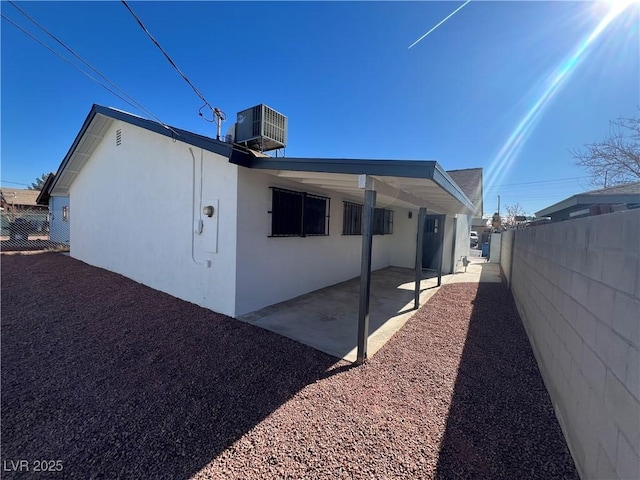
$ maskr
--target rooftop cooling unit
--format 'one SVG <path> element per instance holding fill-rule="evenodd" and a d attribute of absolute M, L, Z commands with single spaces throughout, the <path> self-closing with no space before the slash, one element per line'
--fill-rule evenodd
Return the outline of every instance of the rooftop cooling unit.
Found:
<path fill-rule="evenodd" d="M 237 120 L 235 128 L 235 142 L 263 152 L 282 148 L 286 146 L 287 133 L 287 117 L 267 106 L 263 104 L 253 107 L 237 113 Z"/>

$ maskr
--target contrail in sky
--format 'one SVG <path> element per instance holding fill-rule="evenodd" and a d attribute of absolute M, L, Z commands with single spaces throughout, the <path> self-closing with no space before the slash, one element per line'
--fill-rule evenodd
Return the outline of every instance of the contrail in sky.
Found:
<path fill-rule="evenodd" d="M 430 34 L 449 19 L 450 18 L 459 11 L 471 1 L 472 0 L 466 0 L 464 3 L 446 17 L 442 20 L 436 25 L 412 44 L 408 47 L 410 49 Z"/>

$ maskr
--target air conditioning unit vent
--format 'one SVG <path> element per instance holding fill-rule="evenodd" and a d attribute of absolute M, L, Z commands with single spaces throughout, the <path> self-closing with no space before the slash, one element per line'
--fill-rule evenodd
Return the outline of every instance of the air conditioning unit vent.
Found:
<path fill-rule="evenodd" d="M 245 145 L 250 148 L 264 152 L 285 147 L 287 138 L 287 117 L 267 106 L 262 104 L 256 106 L 242 111 L 237 114 L 237 121 L 235 127 L 235 142 Z"/>

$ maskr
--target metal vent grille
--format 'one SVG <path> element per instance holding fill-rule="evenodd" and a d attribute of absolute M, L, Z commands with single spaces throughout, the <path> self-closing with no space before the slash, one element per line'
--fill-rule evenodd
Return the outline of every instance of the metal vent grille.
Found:
<path fill-rule="evenodd" d="M 121 129 L 117 129 L 119 130 L 116 130 L 115 141 L 116 139 L 116 146 L 120 146 L 122 141 L 122 134 Z"/>
<path fill-rule="evenodd" d="M 272 150 L 285 147 L 287 138 L 287 117 L 267 106 L 262 104 L 256 106 L 240 112 L 237 115 L 237 120 L 235 132 L 235 140 L 236 142 L 245 144 L 251 148 L 256 148 L 262 151 Z"/>

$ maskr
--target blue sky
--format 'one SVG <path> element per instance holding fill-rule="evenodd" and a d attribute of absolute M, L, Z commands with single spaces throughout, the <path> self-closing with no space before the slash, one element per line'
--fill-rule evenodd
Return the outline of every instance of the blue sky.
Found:
<path fill-rule="evenodd" d="M 484 167 L 485 214 L 495 211 L 499 194 L 502 207 L 519 203 L 528 214 L 591 187 L 582 169 L 573 165 L 570 149 L 605 138 L 612 118 L 638 116 L 640 105 L 640 4 L 630 6 L 610 21 L 600 33 L 593 35 L 612 7 L 609 2 L 489 2 L 473 0 L 413 48 L 407 47 L 464 2 L 130 2 L 132 9 L 209 102 L 227 113 L 223 134 L 234 120 L 237 112 L 263 102 L 289 117 L 287 156 L 437 160 L 446 170 Z M 6 188 L 29 183 L 42 173 L 56 170 L 94 102 L 149 117 L 112 94 L 2 19 L 1 34 L 1 181 Z M 215 126 L 197 115 L 202 103 L 156 48 L 120 2 L 17 2 L 18 6 L 165 123 L 215 137 Z M 69 59 L 74 58 L 8 3 L 2 0 L 1 12 Z"/>

